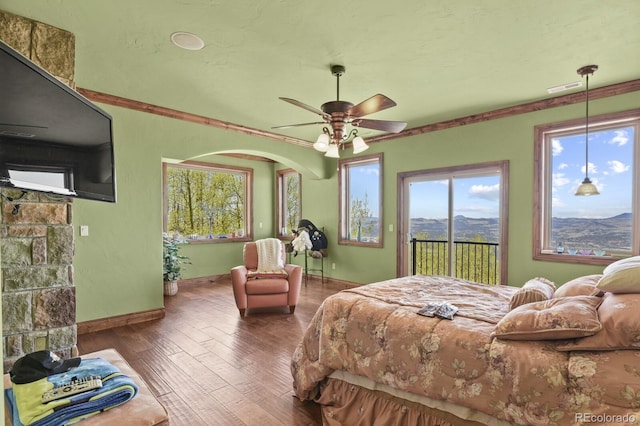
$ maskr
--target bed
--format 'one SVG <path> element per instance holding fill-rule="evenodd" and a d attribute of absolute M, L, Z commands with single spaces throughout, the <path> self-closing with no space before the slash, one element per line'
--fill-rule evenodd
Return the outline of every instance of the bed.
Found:
<path fill-rule="evenodd" d="M 566 425 L 598 423 L 640 424 L 640 294 L 615 294 L 597 287 L 604 275 L 579 277 L 558 288 L 545 278 L 534 278 L 521 287 L 491 286 L 449 277 L 415 275 L 344 290 L 327 298 L 319 308 L 294 352 L 291 362 L 294 393 L 301 400 L 312 400 L 321 404 L 324 425 L 468 425 L 479 424 L 502 425 Z M 451 303 L 459 309 L 452 320 L 418 315 L 419 310 L 429 303 Z"/>

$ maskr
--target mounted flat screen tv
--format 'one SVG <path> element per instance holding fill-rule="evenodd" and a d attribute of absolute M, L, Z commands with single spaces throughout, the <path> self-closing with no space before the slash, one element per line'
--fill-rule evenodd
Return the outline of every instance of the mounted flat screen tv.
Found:
<path fill-rule="evenodd" d="M 0 41 L 0 186 L 110 202 L 116 202 L 116 193 L 111 116 L 44 70 L 4 43 Z"/>

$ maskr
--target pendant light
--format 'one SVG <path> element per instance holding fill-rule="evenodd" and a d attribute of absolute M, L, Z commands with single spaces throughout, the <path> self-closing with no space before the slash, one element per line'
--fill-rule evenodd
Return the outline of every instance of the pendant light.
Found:
<path fill-rule="evenodd" d="M 598 65 L 589 65 L 581 67 L 576 72 L 583 77 L 586 77 L 586 99 L 585 103 L 586 107 L 585 136 L 585 177 L 575 194 L 577 196 L 583 196 L 600 195 L 596 187 L 591 181 L 588 176 L 588 170 L 589 166 L 588 157 L 589 129 L 589 75 L 591 75 L 598 69 Z"/>

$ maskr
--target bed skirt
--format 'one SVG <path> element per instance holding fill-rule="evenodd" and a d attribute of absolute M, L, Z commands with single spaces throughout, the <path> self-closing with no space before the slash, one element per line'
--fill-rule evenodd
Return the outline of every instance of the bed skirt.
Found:
<path fill-rule="evenodd" d="M 322 406 L 322 418 L 324 426 L 361 425 L 408 425 L 431 426 L 476 426 L 489 424 L 496 425 L 510 425 L 504 422 L 480 412 L 448 403 L 444 401 L 438 401 L 394 389 L 384 385 L 377 384 L 365 378 L 356 376 L 343 371 L 336 371 L 322 384 L 320 395 L 314 400 Z"/>

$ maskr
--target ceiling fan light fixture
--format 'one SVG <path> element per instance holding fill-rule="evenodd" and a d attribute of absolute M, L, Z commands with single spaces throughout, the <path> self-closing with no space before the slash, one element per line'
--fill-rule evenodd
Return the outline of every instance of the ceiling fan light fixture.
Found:
<path fill-rule="evenodd" d="M 329 145 L 328 149 L 325 154 L 326 157 L 333 158 L 340 158 L 339 153 L 338 145 L 336 144 L 333 144 Z"/>
<path fill-rule="evenodd" d="M 352 145 L 353 143 L 353 152 L 354 154 L 358 154 L 363 152 L 370 148 L 369 147 L 366 143 L 362 137 L 358 136 L 353 139 Z"/>
<path fill-rule="evenodd" d="M 345 72 L 345 67 L 341 65 L 331 65 L 331 72 L 336 78 L 336 100 L 323 103 L 319 109 L 291 98 L 280 97 L 279 99 L 318 115 L 322 118 L 322 122 L 304 123 L 272 127 L 277 129 L 318 124 L 324 124 L 323 131 L 312 147 L 321 152 L 326 152 L 325 157 L 339 158 L 339 148 L 349 141 L 353 137 L 352 143 L 354 155 L 369 149 L 363 138 L 357 136 L 357 128 L 364 128 L 387 132 L 400 133 L 408 123 L 404 122 L 363 118 L 365 116 L 396 106 L 396 103 L 385 95 L 377 94 L 355 105 L 351 102 L 340 100 L 340 78 Z M 349 132 L 349 126 L 354 127 Z"/>
<path fill-rule="evenodd" d="M 326 152 L 329 148 L 330 139 L 328 135 L 324 133 L 318 136 L 317 141 L 313 144 L 313 148 L 318 151 L 321 152 Z"/>

